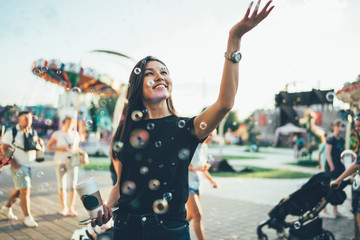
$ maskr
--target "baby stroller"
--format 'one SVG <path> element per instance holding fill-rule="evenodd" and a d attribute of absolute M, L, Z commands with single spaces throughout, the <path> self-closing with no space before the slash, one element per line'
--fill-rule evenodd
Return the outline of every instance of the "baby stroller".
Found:
<path fill-rule="evenodd" d="M 268 227 L 276 230 L 278 239 L 305 240 L 334 240 L 335 238 L 331 232 L 323 229 L 322 226 L 322 219 L 318 217 L 319 213 L 326 207 L 327 203 L 331 203 L 333 205 L 340 205 L 345 201 L 346 195 L 343 190 L 350 182 L 349 180 L 343 181 L 341 185 L 338 189 L 330 188 L 330 177 L 323 173 L 319 173 L 308 179 L 310 180 L 298 190 L 286 198 L 282 199 L 269 213 L 269 219 L 260 223 L 257 229 L 258 240 L 266 240 L 268 239 L 267 235 L 262 232 L 262 228 L 267 225 Z M 292 215 L 295 220 L 287 221 L 286 219 L 287 215 Z M 285 231 L 288 227 L 290 232 L 286 235 Z"/>

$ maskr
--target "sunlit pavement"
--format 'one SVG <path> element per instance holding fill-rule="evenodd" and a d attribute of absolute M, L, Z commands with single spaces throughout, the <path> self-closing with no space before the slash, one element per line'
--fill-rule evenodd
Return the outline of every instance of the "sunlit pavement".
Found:
<path fill-rule="evenodd" d="M 268 212 L 284 197 L 296 190 L 307 179 L 286 180 L 272 179 L 215 178 L 220 189 L 213 189 L 205 180 L 201 190 L 201 203 L 203 210 L 203 221 L 207 239 L 213 240 L 226 239 L 256 239 L 256 228 L 259 222 L 267 219 Z M 76 210 L 80 213 L 78 217 L 63 217 L 56 213 L 60 210 L 60 203 L 57 193 L 55 171 L 51 161 L 44 162 L 35 164 L 32 180 L 33 184 L 31 196 L 31 209 L 35 220 L 39 223 L 39 227 L 34 229 L 26 228 L 22 223 L 23 217 L 18 202 L 14 207 L 14 213 L 20 218 L 13 224 L 0 217 L 0 239 L 70 239 L 74 230 L 83 227 L 78 224 L 79 220 L 87 219 L 87 213 L 77 198 Z M 345 240 L 352 236 L 352 216 L 349 211 L 351 202 L 349 198 L 339 209 L 347 218 L 331 220 L 324 219 L 324 228 L 333 232 L 338 240 Z M 283 163 L 293 161 L 292 151 L 287 149 L 278 149 L 273 154 L 269 148 L 267 153 L 259 153 L 265 158 L 246 161 L 267 167 L 274 166 L 288 169 L 293 167 Z M 106 199 L 111 188 L 110 172 L 86 171 L 80 170 L 79 180 L 93 176 L 97 179 L 103 198 Z M 8 167 L 5 167 L 0 175 L 0 206 L 4 205 L 13 185 Z M 232 146 L 223 149 L 223 153 L 229 155 L 235 153 L 243 155 L 253 153 L 244 153 L 242 148 Z M 275 230 L 264 228 L 270 239 L 276 239 Z M 314 172 L 319 170 L 295 167 L 303 171 Z M 196 238 L 192 229 L 191 229 L 192 240 Z M 217 153 L 218 149 L 212 149 L 213 154 Z M 241 164 L 245 163 L 245 160 L 241 160 Z"/>

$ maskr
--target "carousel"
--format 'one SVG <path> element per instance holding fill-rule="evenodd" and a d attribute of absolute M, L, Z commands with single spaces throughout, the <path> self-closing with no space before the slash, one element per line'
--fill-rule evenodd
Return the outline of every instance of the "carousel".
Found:
<path fill-rule="evenodd" d="M 360 142 L 359 136 L 355 130 L 353 121 L 353 116 L 360 114 L 360 74 L 355 81 L 350 83 L 348 82 L 344 84 L 344 87 L 336 92 L 336 97 L 341 101 L 345 103 L 349 104 L 350 110 L 350 114 L 348 114 L 348 122 L 346 132 L 346 138 L 345 149 L 346 149 L 343 153 L 344 159 L 348 155 L 349 160 L 355 156 L 359 152 Z"/>

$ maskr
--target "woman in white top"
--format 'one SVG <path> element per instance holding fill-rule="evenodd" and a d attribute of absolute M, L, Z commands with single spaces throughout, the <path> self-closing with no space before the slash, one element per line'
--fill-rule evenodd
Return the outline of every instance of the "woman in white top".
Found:
<path fill-rule="evenodd" d="M 75 200 L 75 196 L 74 191 L 78 176 L 78 166 L 73 166 L 70 161 L 71 154 L 81 152 L 80 147 L 79 149 L 80 139 L 79 135 L 76 131 L 72 130 L 74 118 L 66 116 L 62 122 L 63 124 L 63 130 L 59 130 L 53 133 L 47 146 L 47 151 L 55 151 L 55 155 L 54 159 L 56 171 L 58 182 L 58 190 L 60 199 L 62 206 L 62 210 L 58 213 L 62 215 L 77 216 L 77 212 L 74 210 Z M 66 188 L 68 184 L 69 198 L 69 210 L 67 206 L 66 195 Z"/>
<path fill-rule="evenodd" d="M 202 212 L 200 202 L 200 186 L 202 174 L 212 184 L 213 188 L 217 188 L 218 186 L 216 182 L 213 179 L 208 171 L 210 164 L 207 163 L 208 157 L 208 148 L 207 143 L 210 138 L 207 138 L 203 143 L 198 145 L 196 150 L 191 161 L 189 168 L 189 197 L 187 203 L 187 219 L 189 222 L 193 219 L 194 230 L 198 240 L 204 240 L 205 238 L 204 230 L 202 222 Z"/>

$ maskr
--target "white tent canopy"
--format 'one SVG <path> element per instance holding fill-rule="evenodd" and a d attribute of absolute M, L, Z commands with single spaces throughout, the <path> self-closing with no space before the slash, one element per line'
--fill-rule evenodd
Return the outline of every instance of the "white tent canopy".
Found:
<path fill-rule="evenodd" d="M 287 124 L 283 126 L 276 129 L 275 134 L 275 146 L 277 146 L 279 139 L 280 134 L 283 135 L 303 134 L 306 134 L 306 129 L 298 127 L 291 123 L 287 123 Z"/>

